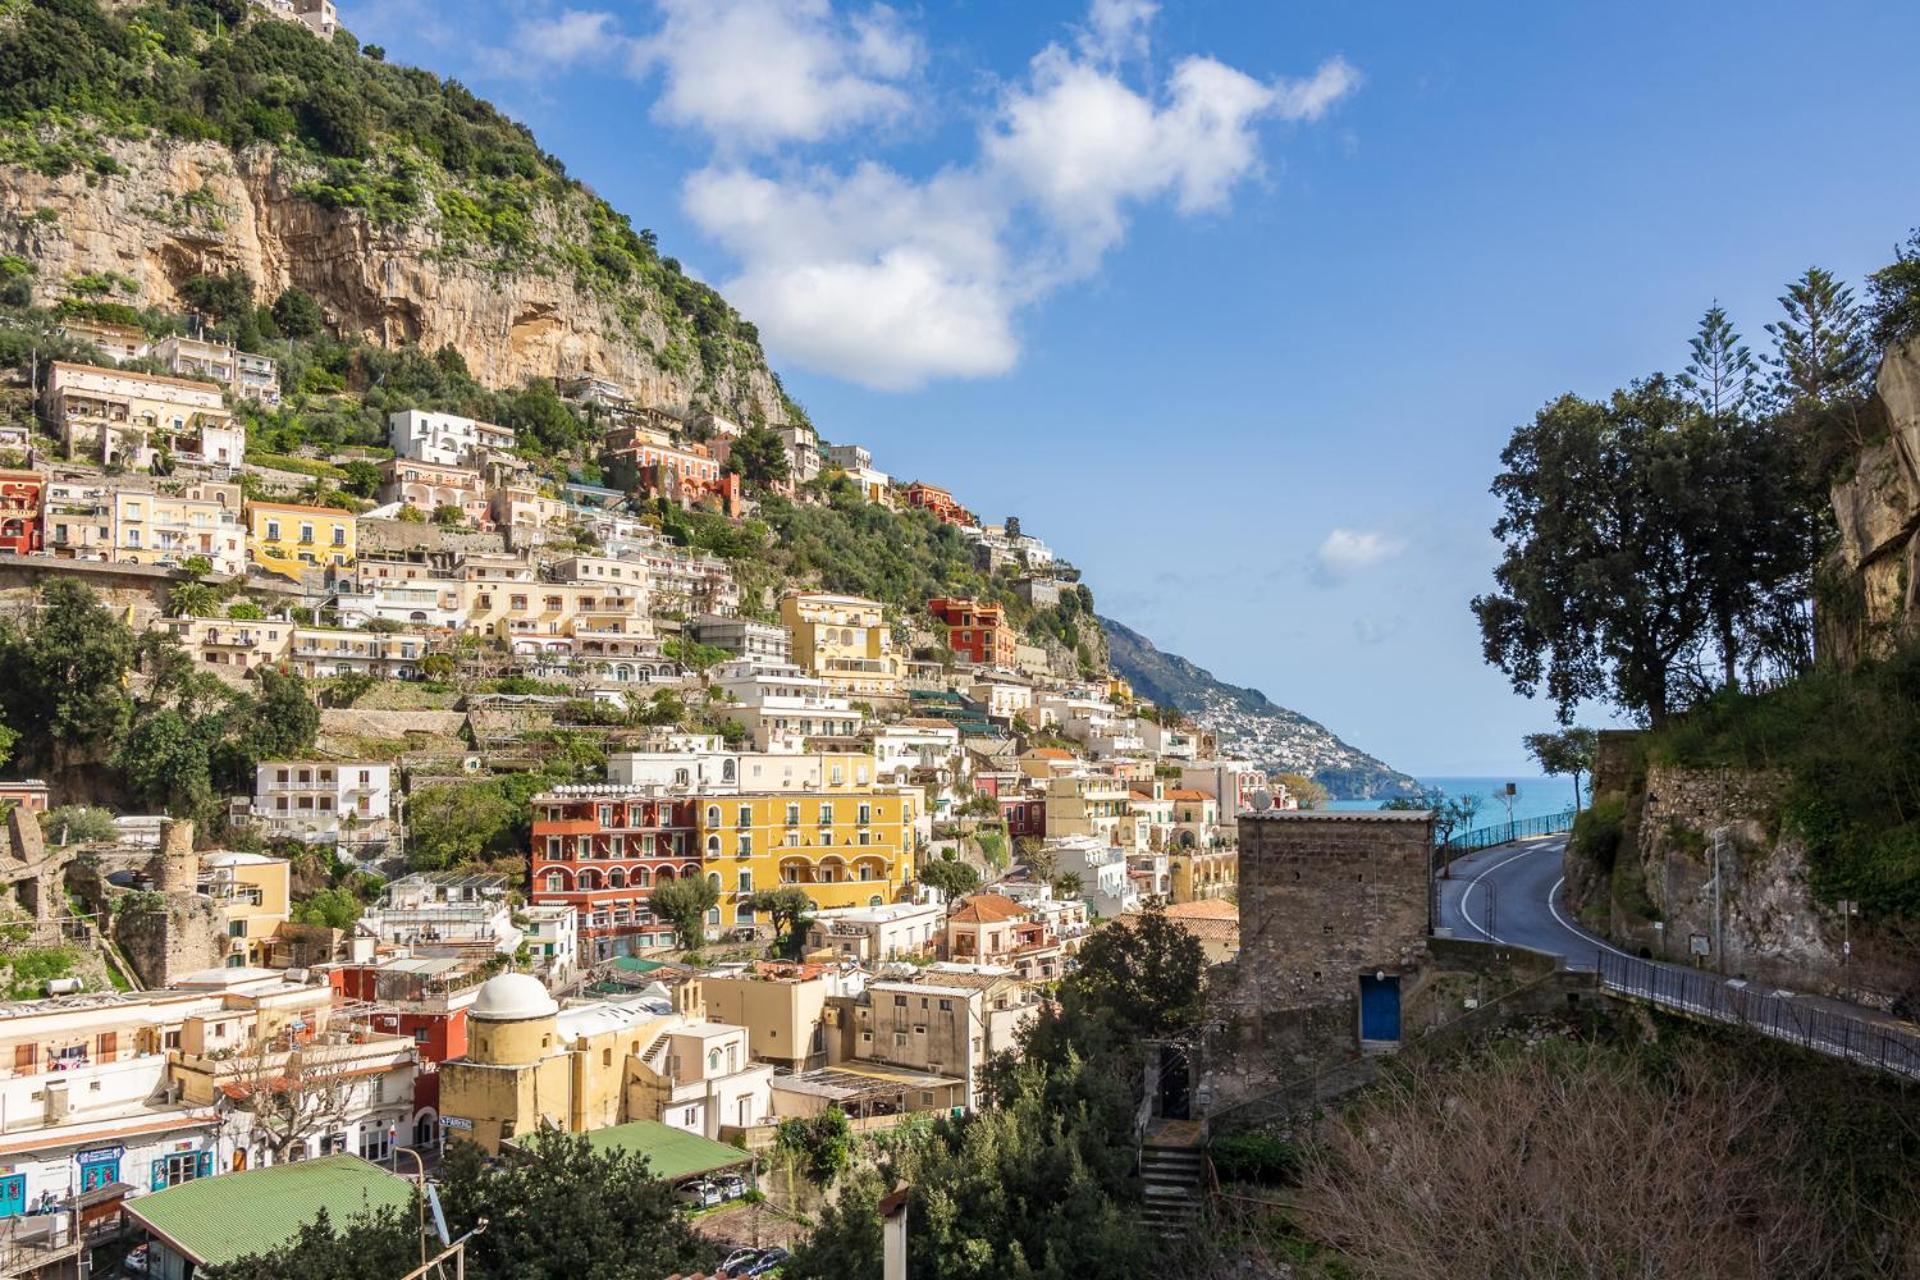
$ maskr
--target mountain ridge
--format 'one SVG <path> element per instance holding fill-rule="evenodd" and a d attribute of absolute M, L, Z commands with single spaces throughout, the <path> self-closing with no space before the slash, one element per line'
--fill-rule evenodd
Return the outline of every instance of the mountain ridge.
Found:
<path fill-rule="evenodd" d="M 1380 798 L 1417 793 L 1416 781 L 1341 739 L 1315 720 L 1277 704 L 1258 689 L 1228 684 L 1184 657 L 1162 650 L 1144 635 L 1109 617 L 1097 618 L 1107 636 L 1112 668 L 1132 685 L 1137 695 L 1180 710 L 1217 735 L 1222 747 L 1248 756 L 1271 771 L 1301 773 L 1323 784 L 1336 799 Z"/>

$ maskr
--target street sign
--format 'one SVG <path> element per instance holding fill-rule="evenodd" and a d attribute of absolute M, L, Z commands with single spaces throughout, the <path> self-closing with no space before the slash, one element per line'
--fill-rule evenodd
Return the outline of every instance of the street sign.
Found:
<path fill-rule="evenodd" d="M 1711 954 L 1710 940 L 1706 934 L 1694 933 L 1689 936 L 1689 953 L 1698 956 L 1707 956 Z"/>
<path fill-rule="evenodd" d="M 442 1116 L 441 1123 L 443 1128 L 471 1132 L 475 1125 L 472 1120 L 460 1117 Z"/>

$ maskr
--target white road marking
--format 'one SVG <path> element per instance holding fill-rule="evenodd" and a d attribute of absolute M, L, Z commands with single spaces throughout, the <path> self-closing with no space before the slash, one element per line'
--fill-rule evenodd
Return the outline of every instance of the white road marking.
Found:
<path fill-rule="evenodd" d="M 1473 928 L 1491 941 L 1498 943 L 1504 942 L 1474 920 L 1469 909 L 1469 904 L 1472 893 L 1482 880 L 1511 862 L 1536 850 L 1524 849 L 1487 868 L 1469 882 L 1461 897 L 1459 907 L 1463 919 Z"/>
<path fill-rule="evenodd" d="M 1582 929 L 1577 928 L 1562 915 L 1557 906 L 1557 899 L 1561 892 L 1565 880 L 1564 876 L 1556 880 L 1549 893 L 1548 906 L 1554 919 L 1564 928 L 1576 936 L 1624 958 L 1631 959 L 1636 958 Z"/>

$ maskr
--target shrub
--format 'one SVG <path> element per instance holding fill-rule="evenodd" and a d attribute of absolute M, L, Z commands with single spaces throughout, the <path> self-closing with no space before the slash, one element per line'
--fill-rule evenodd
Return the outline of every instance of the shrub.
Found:
<path fill-rule="evenodd" d="M 1266 1132 L 1251 1131 L 1224 1135 L 1213 1140 L 1209 1150 L 1217 1173 L 1221 1180 L 1273 1184 L 1288 1182 L 1296 1175 L 1300 1165 L 1301 1151 L 1294 1142 Z"/>

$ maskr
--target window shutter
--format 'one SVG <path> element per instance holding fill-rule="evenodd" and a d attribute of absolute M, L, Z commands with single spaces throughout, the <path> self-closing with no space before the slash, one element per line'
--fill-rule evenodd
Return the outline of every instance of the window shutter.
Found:
<path fill-rule="evenodd" d="M 204 1151 L 199 1154 L 198 1163 L 198 1176 L 203 1177 L 213 1176 L 213 1151 Z"/>
<path fill-rule="evenodd" d="M 165 1159 L 156 1159 L 151 1162 L 151 1169 L 150 1190 L 159 1191 L 166 1188 Z"/>

